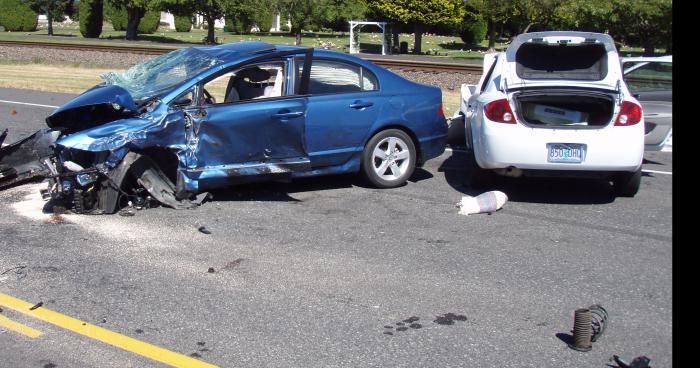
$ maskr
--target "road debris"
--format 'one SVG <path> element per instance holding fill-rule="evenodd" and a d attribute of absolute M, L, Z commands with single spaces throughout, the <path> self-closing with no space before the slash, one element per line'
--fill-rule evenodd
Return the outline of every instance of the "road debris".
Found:
<path fill-rule="evenodd" d="M 586 352 L 592 350 L 592 342 L 596 341 L 601 337 L 607 326 L 608 314 L 606 310 L 597 303 L 587 308 L 577 309 L 574 313 L 573 341 L 567 345 L 573 349 L 579 351 Z"/>
<path fill-rule="evenodd" d="M 43 306 L 43 302 L 39 301 L 41 302 L 39 302 L 33 306 L 29 308 L 31 309 L 28 310 L 35 310 L 42 306 Z"/>
<path fill-rule="evenodd" d="M 204 234 L 208 234 L 207 235 L 211 234 L 211 230 L 210 232 L 204 225 L 198 227 L 198 231 Z"/>
<path fill-rule="evenodd" d="M 475 197 L 469 196 L 463 196 L 460 202 L 455 205 L 460 209 L 458 213 L 467 216 L 471 214 L 486 213 L 490 214 L 497 211 L 503 207 L 508 200 L 508 198 L 506 194 L 500 191 L 490 191 L 481 194 Z"/>
<path fill-rule="evenodd" d="M 640 356 L 633 359 L 632 362 L 628 363 L 618 356 L 614 354 L 610 361 L 613 361 L 619 366 L 615 368 L 651 368 L 651 361 L 648 357 L 644 356 Z"/>

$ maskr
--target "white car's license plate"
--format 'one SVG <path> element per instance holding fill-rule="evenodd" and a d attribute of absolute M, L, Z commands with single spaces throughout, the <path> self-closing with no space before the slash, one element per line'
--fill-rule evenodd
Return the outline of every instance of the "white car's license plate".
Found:
<path fill-rule="evenodd" d="M 586 144 L 554 143 L 547 143 L 547 149 L 548 153 L 547 158 L 547 162 L 558 163 L 581 163 L 585 160 L 586 150 Z"/>

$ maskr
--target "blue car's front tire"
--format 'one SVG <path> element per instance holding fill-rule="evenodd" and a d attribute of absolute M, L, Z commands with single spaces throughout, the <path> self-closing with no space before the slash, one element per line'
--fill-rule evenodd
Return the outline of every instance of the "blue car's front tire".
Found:
<path fill-rule="evenodd" d="M 362 155 L 362 171 L 367 180 L 376 187 L 381 188 L 391 188 L 403 185 L 412 175 L 416 165 L 416 149 L 412 139 L 408 134 L 401 130 L 397 129 L 388 129 L 380 132 L 373 136 L 366 145 Z"/>

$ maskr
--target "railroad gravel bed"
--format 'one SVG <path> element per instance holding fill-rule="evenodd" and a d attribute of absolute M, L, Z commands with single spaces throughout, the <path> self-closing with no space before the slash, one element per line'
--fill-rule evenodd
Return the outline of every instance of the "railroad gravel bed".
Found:
<path fill-rule="evenodd" d="M 115 68 L 124 69 L 153 57 L 152 55 L 117 53 L 94 51 L 82 51 L 20 47 L 0 46 L 0 61 L 21 62 L 49 64 L 64 64 L 89 67 Z M 480 75 L 468 75 L 456 73 L 441 73 L 395 70 L 391 70 L 410 80 L 420 83 L 432 85 L 451 91 L 458 91 L 461 83 L 476 83 Z"/>

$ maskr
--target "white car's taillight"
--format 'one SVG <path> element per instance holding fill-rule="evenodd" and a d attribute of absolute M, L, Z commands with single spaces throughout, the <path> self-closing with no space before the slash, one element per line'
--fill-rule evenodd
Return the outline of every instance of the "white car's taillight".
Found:
<path fill-rule="evenodd" d="M 616 126 L 631 126 L 636 124 L 640 122 L 642 118 L 642 111 L 641 107 L 634 103 L 627 101 L 623 101 L 620 111 L 616 120 L 614 124 Z"/>
<path fill-rule="evenodd" d="M 511 108 L 507 99 L 501 99 L 488 103 L 484 108 L 484 112 L 487 118 L 492 121 L 502 123 L 511 124 L 515 124 L 515 116 Z"/>

